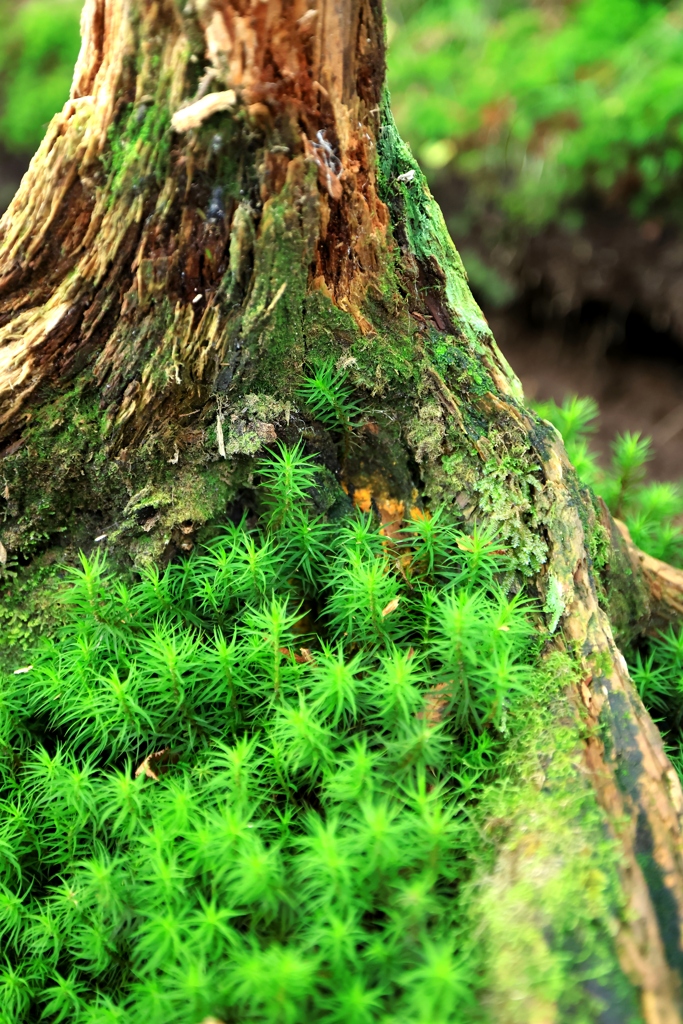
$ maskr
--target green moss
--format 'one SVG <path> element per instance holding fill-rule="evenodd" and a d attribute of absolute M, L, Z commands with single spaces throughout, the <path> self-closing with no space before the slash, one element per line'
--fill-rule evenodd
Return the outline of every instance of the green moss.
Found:
<path fill-rule="evenodd" d="M 360 340 L 360 329 L 351 315 L 334 304 L 330 298 L 322 290 L 313 290 L 306 297 L 304 305 L 304 331 L 307 359 L 312 362 L 321 362 L 331 357 L 350 356 L 352 347 Z"/>
<path fill-rule="evenodd" d="M 359 336 L 352 350 L 355 361 L 355 370 L 358 381 L 372 393 L 385 394 L 404 385 L 410 385 L 412 389 L 418 384 L 418 370 L 414 323 L 408 313 L 407 306 L 397 306 L 391 311 L 370 292 L 361 310 L 373 329 L 368 334 Z"/>
<path fill-rule="evenodd" d="M 257 140 L 250 138 L 238 113 L 225 112 L 213 115 L 197 129 L 196 153 L 203 154 L 202 181 L 207 183 L 211 188 L 220 187 L 225 198 L 230 197 L 239 202 L 247 195 L 251 195 L 257 185 L 256 162 L 256 152 Z"/>
<path fill-rule="evenodd" d="M 463 857 L 449 885 L 457 878 L 448 913 L 459 915 L 452 920 L 427 912 L 450 941 L 456 929 L 463 949 L 471 949 L 468 979 L 482 971 L 485 1001 L 496 1024 L 535 1021 L 528 1008 L 556 1006 L 555 1021 L 593 1023 L 603 1003 L 613 1002 L 625 1022 L 637 1021 L 631 990 L 616 964 L 612 923 L 621 913 L 614 843 L 606 839 L 604 824 L 588 784 L 583 789 L 577 765 L 582 737 L 578 722 L 557 727 L 557 707 L 562 705 L 561 691 L 572 671 L 569 661 L 551 662 L 542 673 L 534 662 L 525 678 L 525 691 L 495 702 L 493 716 L 470 734 L 456 731 L 444 746 L 450 783 L 468 771 L 478 787 L 481 772 L 492 778 L 491 751 L 495 753 L 495 785 L 475 801 L 465 785 L 467 822 L 472 822 L 472 803 L 476 803 L 476 822 L 456 828 Z M 277 480 L 262 502 L 267 511 L 263 542 L 270 553 L 285 607 L 308 601 L 331 619 L 341 646 L 357 642 L 353 632 L 373 601 L 379 611 L 366 628 L 388 630 L 392 645 L 413 643 L 411 631 L 419 628 L 401 616 L 426 615 L 419 588 L 410 585 L 393 560 L 387 560 L 379 577 L 381 592 L 358 590 L 352 561 L 338 564 L 334 530 L 343 530 L 357 543 L 366 526 L 354 535 L 348 522 L 332 522 L 350 507 L 332 471 L 321 472 L 315 486 L 307 491 L 315 471 L 299 449 L 304 498 L 286 502 L 289 532 L 268 549 L 276 512 L 287 496 L 285 479 Z M 433 397 L 426 396 L 410 421 L 409 443 L 422 460 L 428 496 L 445 495 L 449 508 L 469 525 L 479 516 L 497 524 L 514 551 L 517 567 L 528 572 L 536 553 L 525 532 L 542 520 L 533 500 L 539 485 L 533 448 L 511 431 L 483 434 L 478 452 Z M 137 569 L 153 569 L 178 523 L 197 527 L 221 515 L 241 484 L 251 486 L 254 463 L 249 458 L 220 461 L 212 437 L 196 466 L 170 466 L 161 457 L 163 443 L 149 436 L 133 457 L 124 488 L 120 467 L 114 471 L 118 489 L 112 492 L 123 517 L 108 539 L 116 551 L 125 551 Z M 139 606 L 140 623 L 131 631 L 129 659 L 133 665 L 161 619 L 179 645 L 197 642 L 199 653 L 187 662 L 192 673 L 210 648 L 213 627 L 229 634 L 232 610 L 229 587 L 225 605 L 211 603 L 212 588 L 226 586 L 221 568 L 223 558 L 238 560 L 236 533 L 226 541 L 168 569 L 169 591 L 155 585 L 155 572 L 145 573 L 130 606 L 124 589 L 110 586 L 114 639 L 126 609 Z M 405 423 L 396 419 L 352 454 L 359 471 L 379 464 L 393 494 L 414 493 L 401 432 Z M 240 417 L 248 428 L 288 421 L 289 403 L 264 390 L 233 397 L 223 411 L 231 428 Z M 216 696 L 216 736 L 224 735 L 226 723 L 253 694 L 243 685 L 238 700 L 216 667 L 210 684 L 197 674 L 196 704 L 206 716 L 208 685 Z M 44 423 L 29 434 L 33 455 L 46 473 L 59 443 L 65 444 L 56 410 L 51 407 Z M 89 433 L 79 456 L 85 468 L 102 429 L 99 411 L 82 393 L 77 404 L 60 407 L 85 417 L 74 428 Z M 506 599 L 492 583 L 497 547 L 472 581 L 504 604 Z M 49 604 L 52 584 L 49 580 L 46 595 L 34 598 L 28 630 L 43 628 L 42 611 Z M 344 359 L 344 319 L 329 315 L 328 336 Z M 466 560 L 446 515 L 440 523 L 453 559 Z M 178 742 L 189 759 L 193 742 L 205 744 L 205 716 L 193 739 L 169 737 L 169 744 Z M 62 697 L 60 682 L 53 714 L 73 714 L 79 729 L 82 719 Z M 474 863 L 480 866 L 465 903 L 459 904 L 461 879 L 468 877 Z M 386 557 L 382 542 L 369 540 L 370 563 Z M 183 700 L 178 720 L 181 731 L 188 726 L 191 702 Z M 345 592 L 343 611 L 334 610 L 330 586 Z M 434 601 L 443 601 L 447 581 L 434 577 Z M 147 718 L 131 742 L 149 745 Z M 293 637 L 270 646 L 276 653 L 295 648 Z M 507 644 L 508 632 L 500 632 L 498 618 L 492 631 L 497 643 Z M 479 605 L 472 605 L 472 630 L 481 631 Z M 401 903 L 395 914 L 402 934 L 407 904 Z M 252 646 L 258 658 L 265 649 L 262 632 Z M 89 486 L 106 470 L 106 458 L 100 461 Z M 123 503 L 121 496 L 137 479 L 139 488 Z M 396 595 L 401 597 L 390 616 L 381 614 Z M 201 1013 L 217 1012 L 213 993 Z M 288 782 L 283 792 L 288 800 L 299 783 Z M 483 657 L 478 664 L 484 678 L 491 660 Z M 471 768 L 466 758 L 482 757 L 481 768 Z M 103 628 L 96 604 L 92 629 Z M 437 755 L 441 757 L 440 733 L 435 733 Z M 17 636 L 24 627 L 20 621 L 12 626 Z M 102 730 L 105 744 L 115 730 Z M 127 739 L 122 749 L 128 756 L 132 745 Z M 510 744 L 509 752 L 498 762 L 500 751 Z M 210 621 L 205 617 L 214 606 L 218 610 Z M 411 712 L 408 720 L 414 725 L 421 721 Z M 318 522 L 320 514 L 328 514 L 329 523 Z M 491 840 L 482 850 L 481 835 Z M 36 576 L 36 596 L 43 582 Z M 423 635 L 433 636 L 428 622 Z M 398 389 L 387 394 L 395 402 Z M 260 590 L 250 601 L 264 598 Z M 156 471 L 145 478 L 145 467 Z M 482 466 L 482 451 L 490 454 Z"/>
<path fill-rule="evenodd" d="M 224 514 L 227 504 L 246 474 L 243 464 L 235 463 L 229 465 L 219 463 L 201 470 L 192 466 L 181 467 L 175 471 L 168 471 L 163 479 L 142 488 L 130 498 L 123 511 L 121 523 L 108 534 L 108 543 L 115 546 L 121 543 L 137 568 L 158 561 L 172 539 L 174 531 L 183 526 L 193 534 L 210 521 Z"/>
<path fill-rule="evenodd" d="M 484 247 L 489 253 L 499 238 L 510 248 L 549 221 L 565 223 L 569 232 L 582 222 L 588 193 L 600 204 L 622 203 L 638 216 L 680 216 L 680 141 L 683 34 L 679 4 L 640 3 L 635 0 L 577 0 L 556 19 L 523 0 L 483 6 L 471 0 L 391 0 L 392 42 L 389 52 L 389 74 L 400 131 L 414 144 L 424 166 L 436 175 L 454 174 L 468 186 L 468 200 L 459 218 L 462 235 L 478 223 L 488 233 Z M 634 183 L 624 196 L 617 192 L 630 168 Z M 499 289 L 489 287 L 491 299 Z"/>
<path fill-rule="evenodd" d="M 51 533 L 61 527 L 77 507 L 89 508 L 95 513 L 101 502 L 105 502 L 111 485 L 116 486 L 117 467 L 106 463 L 102 457 L 103 424 L 101 411 L 86 386 L 83 379 L 66 394 L 58 396 L 41 408 L 40 413 L 24 431 L 19 451 L 3 459 L 3 474 L 9 494 L 6 506 L 6 522 L 1 532 L 6 548 L 27 557 L 45 544 Z M 93 500 L 93 477 L 97 477 L 98 500 Z"/>
<path fill-rule="evenodd" d="M 289 401 L 281 402 L 271 395 L 257 394 L 248 394 L 237 398 L 231 403 L 227 405 L 220 403 L 222 411 L 220 414 L 226 457 L 230 459 L 235 456 L 254 456 L 266 443 L 273 443 L 276 439 L 275 423 L 282 424 L 289 422 L 293 406 Z M 216 437 L 216 450 L 218 450 L 217 428 L 212 427 L 209 432 L 210 438 Z"/>
<path fill-rule="evenodd" d="M 424 495 L 431 502 L 448 504 L 457 517 L 471 526 L 475 523 L 486 523 L 498 532 L 500 539 L 510 552 L 514 569 L 526 577 L 533 577 L 547 561 L 548 551 L 544 529 L 555 513 L 547 496 L 538 452 L 531 438 L 512 422 L 495 426 L 483 419 L 465 418 L 466 435 L 461 431 L 450 415 L 443 413 L 433 399 L 422 403 L 406 423 L 405 436 L 421 469 Z"/>
<path fill-rule="evenodd" d="M 403 253 L 404 273 L 413 277 L 406 287 L 412 292 L 421 273 L 424 288 L 443 299 L 457 331 L 471 346 L 475 354 L 483 353 L 484 345 L 495 346 L 489 327 L 471 293 L 462 261 L 449 235 L 440 208 L 431 195 L 425 178 L 409 148 L 400 138 L 391 113 L 388 95 L 385 91 L 381 109 L 381 125 L 378 140 L 378 193 L 390 209 L 393 232 Z M 523 402 L 522 388 L 504 359 L 500 362 L 506 371 L 511 392 L 518 401 Z M 410 260 L 405 252 L 406 248 L 414 257 L 420 272 L 410 270 Z"/>
<path fill-rule="evenodd" d="M 565 610 L 565 603 L 563 597 L 562 583 L 551 573 L 549 576 L 547 591 L 547 595 L 543 610 L 549 618 L 549 632 L 554 633 Z"/>
<path fill-rule="evenodd" d="M 446 278 L 446 287 L 450 306 L 462 316 L 463 326 L 470 329 L 474 338 L 480 332 L 488 333 L 487 326 L 470 292 L 463 264 L 448 234 L 440 209 L 433 199 L 424 176 L 408 147 L 399 136 L 391 112 L 388 94 L 384 94 L 381 111 L 381 124 L 378 141 L 378 168 L 377 183 L 380 196 L 391 210 L 394 229 L 404 233 L 408 247 L 419 263 L 429 267 L 433 260 Z"/>
<path fill-rule="evenodd" d="M 125 110 L 120 121 L 110 126 L 108 134 L 109 147 L 102 160 L 108 178 L 107 187 L 108 202 L 111 206 L 123 192 L 138 194 L 146 190 L 151 179 L 158 187 L 167 176 L 171 143 L 170 114 L 163 102 L 154 100 L 148 104 L 129 104 Z M 156 97 L 163 97 L 167 82 L 160 80 L 157 85 Z"/>
<path fill-rule="evenodd" d="M 428 463 L 435 463 L 442 457 L 446 427 L 442 408 L 436 400 L 428 400 L 418 408 L 416 415 L 407 420 L 405 427 L 405 436 L 408 443 L 418 464 Z"/>
<path fill-rule="evenodd" d="M 582 487 L 582 503 L 585 519 L 584 527 L 588 550 L 594 571 L 594 578 L 600 604 L 608 616 L 618 645 L 624 647 L 631 644 L 649 618 L 650 596 L 644 580 L 634 574 L 633 567 L 623 545 L 620 535 L 608 520 L 604 509 L 592 492 L 588 501 Z"/>
<path fill-rule="evenodd" d="M 598 523 L 591 532 L 589 538 L 589 553 L 595 569 L 599 572 L 607 566 L 611 551 L 610 539 L 606 529 L 602 524 Z"/>
<path fill-rule="evenodd" d="M 4 525 L 0 526 L 0 539 L 13 557 L 32 558 L 49 546 L 55 534 L 65 534 L 71 546 L 90 551 L 97 536 L 106 533 L 108 546 L 118 550 L 121 559 L 131 558 L 138 563 L 159 557 L 181 524 L 191 522 L 197 528 L 225 511 L 226 504 L 245 472 L 242 462 L 223 463 L 214 439 L 199 434 L 199 439 L 173 464 L 176 427 L 167 426 L 148 433 L 142 443 L 131 450 L 116 450 L 116 459 L 107 448 L 109 426 L 85 374 L 67 394 L 58 396 L 43 406 L 38 417 L 26 428 L 19 451 L 3 459 L 3 479 L 7 486 Z M 261 415 L 275 408 L 259 398 L 253 412 Z"/>
<path fill-rule="evenodd" d="M 307 358 L 311 362 L 332 358 L 345 368 L 356 386 L 374 394 L 387 394 L 406 383 L 417 384 L 419 373 L 414 323 L 407 310 L 398 297 L 399 288 L 390 267 L 379 279 L 392 297 L 393 303 L 389 309 L 388 299 L 371 286 L 359 313 L 368 326 L 364 334 L 351 314 L 337 307 L 323 291 L 314 290 L 306 297 L 304 328 Z"/>
<path fill-rule="evenodd" d="M 478 515 L 500 531 L 501 538 L 511 547 L 515 566 L 526 576 L 534 576 L 547 559 L 547 545 L 541 529 L 544 514 L 539 497 L 542 486 L 542 477 L 536 454 L 525 437 L 501 433 L 491 426 L 487 438 L 490 447 L 491 455 L 477 475 L 474 491 L 478 499 Z"/>
<path fill-rule="evenodd" d="M 531 1021 L 552 1021 L 562 1024 L 592 1024 L 608 1011 L 622 1024 L 642 1022 L 637 993 L 622 971 L 615 952 L 615 933 L 627 914 L 620 883 L 620 853 L 589 783 L 577 771 L 583 744 L 582 728 L 563 691 L 578 678 L 576 666 L 567 655 L 555 654 L 547 660 L 525 712 L 524 725 L 502 759 L 505 785 L 492 787 L 482 801 L 485 834 L 493 839 L 489 869 L 483 869 L 471 888 L 470 914 L 485 967 L 484 988 L 486 1005 L 495 1024 L 527 1024 Z"/>
<path fill-rule="evenodd" d="M 317 239 L 318 211 L 317 170 L 315 164 L 299 159 L 290 164 L 291 171 L 281 192 L 268 200 L 264 207 L 254 250 L 253 287 L 242 316 L 241 333 L 245 343 L 251 347 L 253 361 L 248 376 L 249 390 L 291 395 L 300 381 L 304 357 L 303 312 L 308 280 L 308 269 Z"/>
<path fill-rule="evenodd" d="M 683 637 L 680 624 L 672 625 L 649 637 L 646 643 L 640 642 L 637 648 L 626 652 L 631 677 L 645 706 L 656 721 L 664 742 L 666 752 L 683 782 L 683 687 L 679 684 L 683 674 Z M 678 962 L 680 955 L 680 945 L 677 927 L 673 933 L 667 925 L 668 938 L 674 937 L 674 947 L 670 955 L 670 963 Z M 648 872 L 653 878 L 652 869 L 658 872 L 657 897 L 661 891 L 661 875 L 655 864 L 649 863 Z M 670 907 L 664 899 L 665 918 L 669 917 Z M 641 851 L 645 856 L 650 853 L 643 844 Z"/>
<path fill-rule="evenodd" d="M 467 339 L 446 335 L 431 328 L 428 334 L 425 348 L 434 366 L 449 386 L 459 395 L 471 396 L 476 399 L 482 397 L 489 392 L 496 394 L 497 390 L 492 378 L 482 360 L 481 355 Z"/>
<path fill-rule="evenodd" d="M 44 134 L 45 126 L 67 100 L 80 43 L 79 17 L 82 6 L 81 0 L 29 0 L 20 4 L 10 0 L 0 0 L 0 21 L 3 30 L 0 39 L 0 135 L 5 148 L 26 153 L 31 152 L 38 146 Z"/>
<path fill-rule="evenodd" d="M 0 671 L 10 671 L 18 666 L 26 651 L 33 647 L 41 635 L 51 633 L 64 622 L 64 611 L 57 599 L 64 586 L 63 574 L 60 567 L 65 555 L 64 549 L 53 548 L 36 557 L 28 566 L 19 567 L 11 561 L 0 575 Z"/>
<path fill-rule="evenodd" d="M 339 486 L 298 445 L 258 462 L 260 526 L 223 524 L 206 546 L 159 572 L 149 569 L 136 580 L 113 572 L 101 557 L 83 561 L 63 599 L 69 610 L 67 626 L 35 652 L 30 671 L 4 678 L 0 690 L 0 794 L 8 806 L 26 795 L 23 829 L 9 813 L 0 823 L 2 892 L 16 894 L 20 915 L 4 942 L 26 982 L 16 1024 L 32 1020 L 66 975 L 76 987 L 68 1019 L 87 1024 L 92 1007 L 122 1009 L 132 1021 L 159 1024 L 204 1018 L 316 1022 L 341 1017 L 355 997 L 357 978 L 374 997 L 365 1021 L 458 1014 L 461 1000 L 472 1006 L 472 978 L 455 938 L 462 923 L 460 893 L 480 836 L 468 820 L 476 804 L 477 768 L 462 779 L 469 758 L 479 760 L 488 778 L 504 744 L 503 709 L 517 707 L 533 674 L 538 642 L 525 610 L 495 587 L 499 555 L 489 544 L 475 554 L 462 548 L 462 537 L 435 514 L 427 532 L 412 524 L 410 581 L 370 515 L 319 519 L 320 506 L 336 507 Z M 242 986 L 247 958 L 278 951 L 306 965 L 307 986 L 288 989 L 288 1012 L 283 1016 L 280 980 L 264 1009 L 260 979 L 251 994 Z M 160 950 L 158 924 L 172 914 L 192 924 L 180 945 Z M 173 751 L 168 777 L 134 777 L 135 764 L 153 768 L 163 748 Z M 439 714 L 439 728 L 429 720 L 435 685 L 460 678 Z M 44 946 L 34 921 L 58 919 L 60 945 Z M 329 924 L 350 919 L 354 928 L 341 947 Z M 114 898 L 87 886 L 102 866 Z M 134 509 L 165 500 L 157 490 L 133 498 Z M 238 907 L 240 921 L 217 918 L 215 907 Z M 169 995 L 156 1008 L 146 1000 L 158 984 Z M 169 863 L 174 897 L 168 909 Z M 198 995 L 195 973 L 206 972 Z"/>
<path fill-rule="evenodd" d="M 599 414 L 598 406 L 593 399 L 570 396 L 560 408 L 553 402 L 539 404 L 537 411 L 554 425 L 562 435 L 568 455 L 583 485 L 581 507 L 587 508 L 587 487 L 600 497 L 613 515 L 626 523 L 634 543 L 648 554 L 674 565 L 683 564 L 683 531 L 678 523 L 683 513 L 683 490 L 675 483 L 645 482 L 645 466 L 652 457 L 652 441 L 638 433 L 627 433 L 616 436 L 613 442 L 611 464 L 605 468 L 598 466 L 597 452 L 592 448 L 590 435 L 594 432 Z M 603 514 L 600 505 L 593 499 L 596 517 L 599 522 Z"/>

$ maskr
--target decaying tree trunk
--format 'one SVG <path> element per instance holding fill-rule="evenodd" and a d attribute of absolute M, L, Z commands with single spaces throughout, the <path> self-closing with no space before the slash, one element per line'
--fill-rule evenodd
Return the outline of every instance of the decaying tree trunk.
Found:
<path fill-rule="evenodd" d="M 607 513 L 578 483 L 555 430 L 526 410 L 520 388 L 470 294 L 464 271 L 416 163 L 396 133 L 384 91 L 384 25 L 378 0 L 222 0 L 85 0 L 82 47 L 70 100 L 54 120 L 0 229 L 0 437 L 5 508 L 3 548 L 27 561 L 61 531 L 86 549 L 105 534 L 114 557 L 142 562 L 191 548 L 195 532 L 248 489 L 254 456 L 267 442 L 306 439 L 361 507 L 374 507 L 386 522 L 415 506 L 446 501 L 465 527 L 475 521 L 495 524 L 542 604 L 554 637 L 575 664 L 574 681 L 554 710 L 558 731 L 571 721 L 577 738 L 566 786 L 587 793 L 620 853 L 615 869 L 620 893 L 606 932 L 642 1021 L 669 1024 L 683 1020 L 681 997 L 683 882 L 683 795 L 656 729 L 635 693 L 614 638 L 645 631 L 653 614 L 675 617 L 679 610 L 676 585 L 652 586 L 665 570 L 640 565 Z M 575 844 L 560 849 L 537 804 L 552 787 L 553 731 L 533 799 L 508 824 L 495 876 L 479 883 L 502 904 L 515 887 L 514 912 L 536 928 L 527 945 L 512 933 L 497 942 L 522 945 L 513 980 L 492 965 L 489 996 L 498 1022 L 558 1020 L 552 993 L 523 974 L 541 947 L 551 956 L 556 940 L 547 886 L 555 874 L 591 857 L 591 832 L 580 812 L 570 821 Z M 358 447 L 340 466 L 319 424 L 308 422 L 296 398 L 304 367 L 329 358 L 346 371 L 372 414 Z M 489 932 L 482 899 L 482 943 Z"/>

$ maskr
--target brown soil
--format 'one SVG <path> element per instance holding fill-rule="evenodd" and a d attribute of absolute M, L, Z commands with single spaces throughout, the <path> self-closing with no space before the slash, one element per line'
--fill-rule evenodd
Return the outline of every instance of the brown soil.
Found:
<path fill-rule="evenodd" d="M 594 441 L 605 462 L 609 459 L 610 443 L 616 433 L 631 430 L 652 436 L 656 456 L 648 467 L 651 478 L 676 480 L 683 479 L 683 352 L 671 337 L 654 332 L 643 318 L 632 314 L 622 322 L 615 322 L 605 310 L 584 309 L 582 316 L 566 318 L 562 323 L 535 323 L 527 308 L 517 306 L 514 310 L 490 312 L 489 320 L 498 343 L 522 381 L 528 399 L 561 401 L 571 394 L 595 397 L 600 407 L 600 425 Z"/>

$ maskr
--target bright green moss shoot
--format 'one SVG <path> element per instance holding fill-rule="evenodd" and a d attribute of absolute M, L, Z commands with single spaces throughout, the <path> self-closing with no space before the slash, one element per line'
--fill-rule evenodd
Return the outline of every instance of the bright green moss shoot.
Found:
<path fill-rule="evenodd" d="M 680 525 L 683 514 L 683 494 L 680 486 L 670 482 L 645 482 L 645 464 L 652 456 L 652 440 L 630 432 L 617 436 L 612 444 L 613 453 L 610 466 L 605 469 L 598 466 L 596 453 L 590 447 L 590 436 L 598 415 L 598 407 L 593 399 L 572 396 L 559 407 L 552 401 L 536 405 L 539 414 L 553 423 L 563 436 L 568 455 L 582 480 L 604 499 L 612 514 L 625 522 L 636 545 L 649 554 L 677 566 L 683 565 L 683 530 Z M 683 779 L 683 632 L 670 626 L 667 631 L 642 643 L 640 648 L 630 651 L 631 674 L 642 699 L 662 730 L 671 760 Z"/>
<path fill-rule="evenodd" d="M 627 432 L 616 436 L 612 444 L 612 459 L 608 468 L 598 467 L 596 452 L 590 447 L 590 435 L 595 429 L 595 422 L 599 414 L 597 404 L 593 399 L 570 396 L 561 407 L 551 401 L 538 404 L 535 409 L 544 418 L 550 421 L 561 433 L 570 459 L 582 481 L 603 498 L 612 514 L 625 522 L 636 545 L 649 554 L 674 565 L 683 566 L 683 533 L 680 522 L 683 512 L 683 492 L 680 486 L 670 482 L 645 482 L 645 465 L 652 457 L 652 441 L 638 433 Z"/>
<path fill-rule="evenodd" d="M 631 673 L 642 700 L 661 729 L 669 757 L 683 781 L 683 632 L 670 625 L 667 630 L 649 640 L 637 651 L 633 652 Z"/>
<path fill-rule="evenodd" d="M 261 519 L 228 526 L 184 561 L 148 572 L 131 586 L 108 570 L 105 558 L 84 559 L 65 595 L 71 621 L 33 654 L 32 667 L 3 679 L 0 702 L 0 936 L 0 1022 L 140 1022 L 146 1024 L 195 1024 L 211 1014 L 226 1022 L 446 1022 L 477 1019 L 475 945 L 463 932 L 462 887 L 482 835 L 475 825 L 477 797 L 522 715 L 519 702 L 531 683 L 538 640 L 523 600 L 504 594 L 505 559 L 491 536 L 459 536 L 441 513 L 406 524 L 401 542 L 388 543 L 371 517 L 358 514 L 328 523 L 313 514 L 316 464 L 298 448 L 277 450 L 261 463 L 255 502 Z"/>

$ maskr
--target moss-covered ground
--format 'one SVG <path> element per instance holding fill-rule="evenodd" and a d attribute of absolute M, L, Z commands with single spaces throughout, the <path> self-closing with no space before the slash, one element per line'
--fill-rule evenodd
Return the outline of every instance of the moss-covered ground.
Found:
<path fill-rule="evenodd" d="M 617 966 L 613 939 L 620 917 L 617 853 L 591 791 L 575 785 L 583 728 L 564 695 L 574 670 L 567 655 L 545 655 L 547 636 L 532 602 L 508 591 L 511 555 L 493 533 L 460 533 L 445 508 L 414 514 L 390 531 L 375 518 L 320 495 L 330 486 L 316 459 L 299 446 L 278 448 L 258 463 L 242 518 L 213 528 L 188 557 L 134 574 L 117 572 L 99 555 L 70 570 L 59 600 L 61 626 L 5 674 L 0 695 L 1 863 L 0 918 L 5 960 L 0 970 L 0 1020 L 198 1023 L 208 1015 L 229 1021 L 451 1022 L 521 1020 L 594 1021 L 607 1005 L 620 1005 L 623 1021 L 639 1021 L 634 993 Z M 353 409 L 341 384 L 329 404 L 311 377 L 308 398 L 336 428 Z M 559 703 L 567 717 L 548 754 L 547 733 Z"/>

